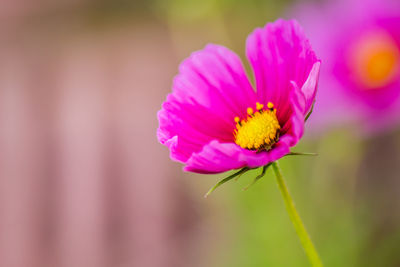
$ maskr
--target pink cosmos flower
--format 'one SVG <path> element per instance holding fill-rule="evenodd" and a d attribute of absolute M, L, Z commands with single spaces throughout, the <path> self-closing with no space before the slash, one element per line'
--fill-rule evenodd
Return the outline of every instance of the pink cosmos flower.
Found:
<path fill-rule="evenodd" d="M 321 72 L 320 83 L 321 87 L 311 123 L 318 128 L 326 129 L 330 125 L 359 122 L 368 133 L 379 131 L 395 125 L 400 121 L 400 0 L 336 0 L 319 4 L 301 4 L 293 12 L 302 24 L 316 51 L 324 62 L 324 67 Z"/>
<path fill-rule="evenodd" d="M 297 21 L 278 20 L 273 23 L 269 23 L 263 28 L 257 28 L 249 36 L 246 43 L 246 53 L 255 77 L 255 91 L 249 80 L 238 56 L 233 52 L 222 46 L 209 44 L 202 50 L 195 52 L 180 64 L 178 75 L 174 79 L 172 93 L 168 95 L 158 114 L 159 123 L 158 136 L 159 141 L 170 149 L 172 159 L 185 164 L 184 170 L 200 173 L 218 173 L 241 168 L 254 168 L 266 165 L 277 160 L 290 152 L 290 148 L 297 144 L 303 134 L 305 118 L 310 111 L 315 99 L 320 63 Z"/>

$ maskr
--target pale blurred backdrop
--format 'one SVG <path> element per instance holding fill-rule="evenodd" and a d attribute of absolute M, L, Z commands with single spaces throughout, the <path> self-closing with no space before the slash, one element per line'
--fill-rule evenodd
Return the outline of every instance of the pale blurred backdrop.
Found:
<path fill-rule="evenodd" d="M 245 38 L 255 28 L 284 15 L 293 2 L 274 0 L 206 0 L 202 1 L 164 0 L 137 1 L 119 0 L 61 0 L 53 1 L 5 0 L 0 11 L 0 267 L 143 267 L 308 266 L 271 174 L 244 193 L 240 189 L 250 181 L 255 171 L 219 189 L 206 200 L 202 195 L 223 175 L 211 176 L 189 174 L 181 171 L 181 165 L 170 160 L 167 149 L 157 142 L 156 131 L 158 124 L 156 114 L 168 93 L 180 61 L 209 42 L 222 44 L 234 50 L 244 59 Z M 282 167 L 299 210 L 326 266 L 400 266 L 399 183 L 400 135 L 398 130 L 364 140 L 345 129 L 338 129 L 323 135 L 306 137 L 295 151 L 318 152 L 319 157 L 289 158 L 282 160 Z"/>

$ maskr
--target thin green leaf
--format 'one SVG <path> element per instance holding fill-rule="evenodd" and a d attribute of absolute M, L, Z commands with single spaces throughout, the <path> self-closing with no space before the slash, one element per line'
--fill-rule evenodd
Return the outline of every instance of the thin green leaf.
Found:
<path fill-rule="evenodd" d="M 315 102 L 315 99 L 314 101 L 309 112 L 307 114 L 305 118 L 305 123 L 307 121 L 311 114 L 312 114 Z"/>
<path fill-rule="evenodd" d="M 239 180 L 239 179 L 242 175 L 244 172 L 240 174 L 235 178 L 235 182 Z"/>
<path fill-rule="evenodd" d="M 251 169 L 247 167 L 245 167 L 243 168 L 237 172 L 221 180 L 210 189 L 204 196 L 205 198 L 209 195 L 217 188 L 223 184 L 236 177 L 237 176 L 242 174 Z"/>
<path fill-rule="evenodd" d="M 242 189 L 242 190 L 246 190 L 251 186 L 253 185 L 260 179 L 265 175 L 266 171 L 271 164 L 272 163 L 268 164 L 264 166 L 263 166 L 261 174 L 260 174 L 257 176 L 255 178 L 249 185 Z"/>
<path fill-rule="evenodd" d="M 315 156 L 319 155 L 317 153 L 307 152 L 291 152 L 288 154 L 284 156 Z"/>

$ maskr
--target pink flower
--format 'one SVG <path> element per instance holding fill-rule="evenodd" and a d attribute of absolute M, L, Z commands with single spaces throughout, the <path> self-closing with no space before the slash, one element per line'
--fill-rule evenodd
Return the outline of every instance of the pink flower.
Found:
<path fill-rule="evenodd" d="M 331 125 L 347 123 L 360 123 L 367 132 L 382 130 L 395 125 L 400 121 L 400 2 L 396 0 L 336 0 L 319 4 L 301 4 L 294 12 L 301 23 L 314 46 L 315 50 L 324 62 L 324 67 L 321 72 L 319 98 L 311 121 L 314 126 L 324 129 Z"/>
<path fill-rule="evenodd" d="M 290 152 L 290 148 L 297 144 L 303 134 L 305 118 L 314 103 L 320 64 L 297 21 L 278 20 L 268 24 L 263 28 L 257 28 L 248 38 L 246 44 L 246 53 L 254 73 L 256 92 L 249 81 L 239 57 L 233 52 L 222 46 L 209 44 L 202 50 L 195 52 L 180 64 L 178 75 L 174 78 L 173 91 L 167 98 L 158 114 L 159 123 L 158 136 L 159 141 L 170 149 L 172 159 L 185 164 L 184 170 L 201 173 L 218 173 L 245 167 L 252 168 L 266 165 L 277 160 Z"/>

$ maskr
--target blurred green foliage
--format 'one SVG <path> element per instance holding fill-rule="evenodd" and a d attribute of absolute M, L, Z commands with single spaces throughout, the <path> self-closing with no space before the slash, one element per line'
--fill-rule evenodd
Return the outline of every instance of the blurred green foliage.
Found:
<path fill-rule="evenodd" d="M 359 154 L 357 150 L 348 153 L 348 145 L 354 141 L 342 134 L 337 133 L 320 141 L 318 146 L 309 144 L 302 145 L 295 151 L 316 151 L 320 153 L 318 157 L 306 156 L 295 156 L 284 158 L 280 162 L 289 187 L 299 212 L 326 266 L 356 266 L 362 242 L 365 237 L 366 229 L 359 225 L 354 213 L 352 183 L 354 178 L 343 174 L 353 172 L 354 162 Z M 236 182 L 231 182 L 218 189 L 212 194 L 222 194 L 229 199 L 228 214 L 234 214 L 226 224 L 229 230 L 227 234 L 234 237 L 227 248 L 222 249 L 225 254 L 223 264 L 219 260 L 216 266 L 308 266 L 308 262 L 303 252 L 297 236 L 286 212 L 284 204 L 276 183 L 272 170 L 268 170 L 267 175 L 256 184 L 243 193 L 240 189 L 248 184 L 261 171 L 258 169 L 245 174 Z M 332 168 L 340 170 L 336 173 L 325 173 Z M 334 158 L 339 156 L 341 162 Z"/>

